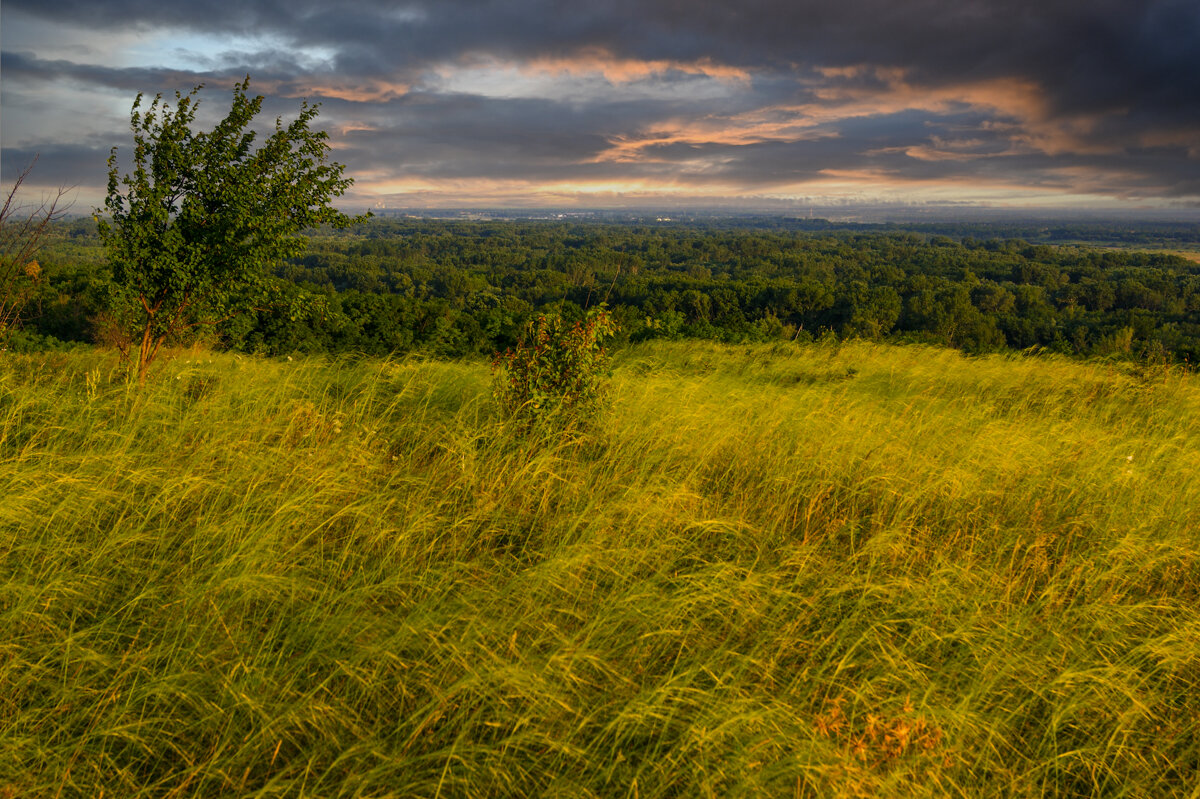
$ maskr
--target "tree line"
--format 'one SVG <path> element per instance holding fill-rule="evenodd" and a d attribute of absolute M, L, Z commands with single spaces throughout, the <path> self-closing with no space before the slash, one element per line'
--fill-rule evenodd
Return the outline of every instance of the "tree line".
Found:
<path fill-rule="evenodd" d="M 424 219 L 371 219 L 342 230 L 309 230 L 305 252 L 277 263 L 270 274 L 274 301 L 231 319 L 214 337 L 225 347 L 260 353 L 318 352 L 379 354 L 419 350 L 445 356 L 495 352 L 510 347 L 531 316 L 554 308 L 570 321 L 603 302 L 611 309 L 623 339 L 696 338 L 731 342 L 830 336 L 936 343 L 974 353 L 1035 347 L 1082 356 L 1115 355 L 1196 363 L 1200 358 L 1200 265 L 1171 254 L 1051 246 L 1010 239 L 957 238 L 910 232 L 770 231 L 726 225 L 662 226 L 516 221 L 476 222 Z M 42 261 L 46 282 L 27 329 L 31 339 L 94 341 L 106 270 L 90 219 L 57 225 Z"/>

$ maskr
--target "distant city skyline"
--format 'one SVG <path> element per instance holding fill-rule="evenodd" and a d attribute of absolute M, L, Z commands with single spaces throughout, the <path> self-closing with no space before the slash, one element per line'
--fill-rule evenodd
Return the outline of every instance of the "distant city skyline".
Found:
<path fill-rule="evenodd" d="M 359 207 L 773 208 L 805 216 L 810 208 L 864 206 L 920 214 L 922 209 L 987 208 L 1200 218 L 1200 4 L 1190 0 L 1009 0 L 841 0 L 748 0 L 685 4 L 670 0 L 604 0 L 583 5 L 552 0 L 368 2 L 203 0 L 192 2 L 5 0 L 1 12 L 0 141 L 6 185 L 39 153 L 30 187 L 74 186 L 77 212 L 101 203 L 109 148 L 129 154 L 129 109 L 136 94 L 187 92 L 203 82 L 201 116 L 210 124 L 228 109 L 233 84 L 249 73 L 252 91 L 267 95 L 262 122 L 293 117 L 304 99 L 322 104 L 319 122 L 355 185 L 343 202 Z"/>

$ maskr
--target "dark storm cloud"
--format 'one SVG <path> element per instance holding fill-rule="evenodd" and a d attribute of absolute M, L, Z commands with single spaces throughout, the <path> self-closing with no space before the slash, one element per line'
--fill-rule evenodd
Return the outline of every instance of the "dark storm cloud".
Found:
<path fill-rule="evenodd" d="M 286 53 L 268 52 L 258 53 L 217 70 L 189 70 L 150 66 L 117 68 L 62 60 L 42 60 L 32 53 L 4 51 L 0 56 L 0 68 L 7 80 L 46 84 L 68 81 L 106 89 L 119 90 L 132 96 L 139 92 L 150 94 L 161 92 L 167 94 L 178 90 L 186 92 L 202 83 L 214 88 L 231 87 L 253 72 L 256 82 L 271 84 L 276 91 L 284 95 L 303 94 L 304 80 L 298 77 L 303 71 L 302 67 Z"/>
<path fill-rule="evenodd" d="M 501 178 L 546 176 L 548 169 L 558 173 L 593 157 L 607 146 L 607 138 L 596 130 L 602 116 L 594 111 L 575 112 L 558 104 L 537 100 L 499 100 L 488 98 L 459 96 L 446 98 L 430 97 L 419 103 L 397 103 L 389 125 L 370 130 L 356 130 L 344 136 L 345 147 L 337 155 L 352 168 L 388 164 L 398 173 L 431 176 Z M 539 121 L 531 127 L 531 118 Z"/>
<path fill-rule="evenodd" d="M 103 184 L 106 179 L 106 160 L 109 154 L 109 149 L 98 143 L 70 145 L 53 144 L 35 148 L 15 147 L 5 147 L 0 154 L 0 169 L 6 185 L 32 165 L 31 177 L 40 186 L 57 186 L 69 188 L 79 186 Z M 80 213 L 91 212 L 91 208 L 76 207 L 71 210 Z"/>
<path fill-rule="evenodd" d="M 574 179 L 614 179 L 662 173 L 661 166 L 599 162 L 595 160 L 610 147 L 610 139 L 668 107 L 683 115 L 696 112 L 688 103 L 634 102 L 598 103 L 575 106 L 535 99 L 507 99 L 460 95 L 422 95 L 389 102 L 386 113 L 377 110 L 367 117 L 373 127 L 344 133 L 337 157 L 351 169 L 387 169 L 395 176 L 501 179 L 527 181 L 558 181 Z M 333 100 L 326 105 L 335 113 L 352 105 Z"/>
<path fill-rule="evenodd" d="M 584 4 L 565 0 L 261 1 L 64 0 L 52 3 L 7 0 L 5 10 L 102 31 L 177 30 L 261 39 L 264 48 L 205 55 L 190 71 L 152 64 L 118 68 L 41 57 L 6 39 L 4 80 L 48 84 L 67 81 L 126 92 L 225 86 L 251 72 L 273 115 L 294 112 L 294 99 L 315 93 L 323 98 L 322 120 L 337 130 L 338 156 L 354 169 L 398 176 L 538 180 L 668 179 L 677 184 L 719 183 L 756 190 L 848 172 L 876 174 L 881 181 L 938 182 L 972 178 L 1068 191 L 1073 185 L 1116 196 L 1200 196 L 1200 4 L 1194 0 L 791 0 L 598 0 Z M 548 74 L 582 59 L 615 61 L 610 81 L 619 87 L 638 63 L 652 62 L 660 94 L 649 100 L 621 102 L 601 93 L 552 98 L 486 95 L 438 84 L 444 65 L 488 64 L 490 59 L 549 63 Z M 719 74 L 728 91 L 707 97 L 695 89 L 696 71 L 742 71 L 742 80 Z M 806 130 L 787 128 L 788 119 L 802 117 Z"/>
<path fill-rule="evenodd" d="M 6 79 L 46 84 L 66 80 L 107 88 L 124 90 L 133 93 L 163 87 L 179 88 L 203 81 L 202 73 L 191 71 L 156 68 L 115 68 L 77 63 L 65 60 L 41 60 L 34 53 L 4 51 L 0 56 L 0 67 Z"/>
<path fill-rule="evenodd" d="M 1200 114 L 1200 5 L 1192 0 L 917 0 L 729 0 L 698 3 L 669 0 L 610 0 L 582 4 L 557 0 L 425 0 L 417 2 L 247 2 L 228 0 L 183 3 L 140 0 L 70 0 L 49 4 L 35 0 L 7 0 L 9 9 L 103 28 L 178 26 L 214 33 L 277 34 L 296 45 L 325 45 L 335 49 L 346 66 L 356 61 L 382 70 L 480 52 L 519 56 L 569 54 L 583 47 L 602 47 L 616 54 L 646 59 L 714 59 L 727 64 L 772 70 L 804 66 L 886 65 L 910 69 L 915 79 L 931 82 L 1018 76 L 1038 81 L 1061 109 L 1072 111 L 1160 108 L 1166 116 Z"/>

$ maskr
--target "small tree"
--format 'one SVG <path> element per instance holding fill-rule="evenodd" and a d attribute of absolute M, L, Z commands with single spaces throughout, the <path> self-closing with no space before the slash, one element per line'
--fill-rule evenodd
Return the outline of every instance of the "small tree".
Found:
<path fill-rule="evenodd" d="M 34 167 L 32 162 L 16 179 L 0 208 L 0 337 L 21 321 L 22 311 L 37 290 L 42 271 L 35 257 L 50 230 L 51 223 L 61 218 L 68 209 L 61 206 L 68 189 L 60 189 L 51 197 L 44 197 L 37 205 L 22 205 L 17 200 L 17 195 Z"/>
<path fill-rule="evenodd" d="M 553 414 L 567 412 L 567 421 L 573 421 L 593 410 L 601 397 L 602 377 L 609 356 L 602 342 L 617 331 L 610 312 L 602 308 L 590 312 L 585 320 L 569 324 L 558 314 L 541 314 L 528 323 L 523 337 L 516 347 L 496 356 L 493 362 L 493 393 L 503 413 L 516 420 L 519 429 L 526 432 L 536 422 Z"/>
<path fill-rule="evenodd" d="M 99 231 L 113 269 L 111 309 L 118 345 L 129 359 L 136 348 L 138 380 L 142 380 L 164 343 L 179 341 L 265 303 L 268 297 L 267 267 L 273 262 L 302 253 L 306 244 L 299 231 L 324 223 L 343 227 L 355 221 L 328 205 L 351 185 L 340 164 L 328 161 L 327 134 L 308 128 L 319 108 L 303 103 L 298 117 L 286 126 L 277 118 L 274 133 L 255 150 L 255 133 L 246 129 L 260 110 L 264 97 L 248 97 L 249 78 L 234 87 L 231 111 L 211 132 L 193 132 L 199 86 L 185 97 L 176 91 L 173 110 L 158 94 L 147 110 L 141 111 L 141 93 L 132 105 L 133 173 L 118 177 L 115 146 L 109 159 L 108 195 L 104 206 L 110 220 L 99 220 Z"/>

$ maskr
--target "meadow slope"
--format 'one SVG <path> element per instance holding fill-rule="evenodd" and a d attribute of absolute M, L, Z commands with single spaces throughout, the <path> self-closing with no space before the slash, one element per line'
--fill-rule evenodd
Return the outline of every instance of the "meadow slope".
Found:
<path fill-rule="evenodd" d="M 1190 796 L 1200 777 L 1200 378 L 1176 371 L 852 342 L 836 345 L 649 343 L 618 354 L 608 409 L 587 432 L 516 438 L 495 415 L 486 363 L 357 359 L 267 360 L 191 351 L 163 364 L 144 389 L 126 383 L 112 356 L 98 351 L 6 356 L 0 376 L 0 796 L 280 796 Z"/>

